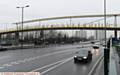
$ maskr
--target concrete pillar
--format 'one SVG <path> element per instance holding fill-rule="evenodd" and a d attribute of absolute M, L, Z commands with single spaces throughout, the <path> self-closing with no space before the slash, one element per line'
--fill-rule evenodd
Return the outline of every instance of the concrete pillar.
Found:
<path fill-rule="evenodd" d="M 44 36 L 44 32 L 45 31 L 41 30 L 40 35 L 41 38 L 45 37 Z"/>
<path fill-rule="evenodd" d="M 6 36 L 6 39 L 9 40 L 12 38 L 12 34 L 10 33 L 9 32 Z"/>
<path fill-rule="evenodd" d="M 2 34 L 0 34 L 0 44 L 2 39 Z"/>
<path fill-rule="evenodd" d="M 117 27 L 117 15 L 115 15 L 114 18 L 115 18 L 114 21 L 114 26 Z M 116 39 L 117 37 L 117 30 L 114 30 L 114 35 Z"/>
<path fill-rule="evenodd" d="M 4 42 L 5 45 L 11 45 L 12 44 L 11 40 L 12 42 L 12 37 L 11 33 L 7 33 L 9 34 L 4 34 L 3 37 L 4 38 L 0 41 Z"/>
<path fill-rule="evenodd" d="M 45 41 L 45 39 L 44 30 L 41 30 L 40 35 L 41 43 L 42 45 Z"/>
<path fill-rule="evenodd" d="M 98 30 L 95 31 L 96 39 L 97 41 L 98 39 Z"/>
<path fill-rule="evenodd" d="M 117 30 L 115 30 L 114 33 L 115 34 L 115 38 L 117 38 Z"/>
<path fill-rule="evenodd" d="M 19 32 L 15 32 L 15 39 L 16 43 L 14 44 L 18 45 L 19 43 Z"/>

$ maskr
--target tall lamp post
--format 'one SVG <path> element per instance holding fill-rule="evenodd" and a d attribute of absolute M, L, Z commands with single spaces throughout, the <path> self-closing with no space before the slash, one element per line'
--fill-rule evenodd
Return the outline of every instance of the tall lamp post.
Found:
<path fill-rule="evenodd" d="M 107 41 L 106 34 L 106 0 L 104 0 L 104 19 L 105 31 L 105 44 L 107 44 L 107 42 L 106 39 Z M 105 46 L 106 48 L 106 45 Z"/>
<path fill-rule="evenodd" d="M 22 13 L 21 20 L 22 29 L 23 31 L 23 26 L 24 16 L 24 8 L 26 8 L 30 6 L 28 5 L 20 7 L 15 7 L 17 8 L 21 8 L 22 9 Z M 22 38 L 21 44 L 21 48 L 23 48 L 23 32 L 21 34 L 21 40 Z"/>
<path fill-rule="evenodd" d="M 106 24 L 107 26 L 106 22 L 107 18 L 106 20 L 107 17 L 106 12 L 106 0 L 104 0 L 104 19 L 105 31 L 105 43 L 104 56 L 104 75 L 108 75 L 109 73 L 108 74 L 109 71 L 108 66 L 109 66 L 108 62 L 109 64 L 108 60 L 109 62 L 109 49 L 107 47 L 107 38 L 106 31 L 107 33 L 106 28 Z"/>

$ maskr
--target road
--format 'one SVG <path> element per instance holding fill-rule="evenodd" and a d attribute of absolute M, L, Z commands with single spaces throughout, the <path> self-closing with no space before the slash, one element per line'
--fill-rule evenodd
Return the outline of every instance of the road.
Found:
<path fill-rule="evenodd" d="M 100 50 L 93 50 L 92 47 L 79 48 L 82 46 L 80 45 L 63 45 L 61 46 L 54 47 L 42 48 L 29 49 L 17 50 L 13 50 L 0 52 L 0 72 L 39 72 L 43 75 L 87 75 L 96 62 L 100 57 L 103 53 L 103 48 L 101 47 L 100 46 Z M 73 57 L 77 51 L 78 51 L 82 49 L 87 49 L 92 50 L 93 54 L 93 58 L 92 62 L 85 64 L 75 64 L 73 61 Z M 90 45 L 89 43 L 88 47 Z"/>

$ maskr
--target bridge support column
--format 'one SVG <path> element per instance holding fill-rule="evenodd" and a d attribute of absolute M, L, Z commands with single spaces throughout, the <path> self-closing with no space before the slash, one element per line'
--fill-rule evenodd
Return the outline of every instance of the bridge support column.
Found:
<path fill-rule="evenodd" d="M 114 33 L 115 34 L 115 38 L 117 38 L 117 30 L 115 30 Z"/>
<path fill-rule="evenodd" d="M 5 40 L 6 36 L 5 38 L 6 34 L 2 34 L 4 35 L 1 35 L 2 40 Z"/>
<path fill-rule="evenodd" d="M 15 45 L 18 45 L 19 43 L 19 32 L 15 32 L 15 41 L 16 41 Z"/>
<path fill-rule="evenodd" d="M 13 37 L 12 33 L 8 33 L 7 35 L 6 33 L 6 39 L 5 37 L 6 45 L 13 45 L 14 43 Z"/>
<path fill-rule="evenodd" d="M 0 44 L 2 39 L 2 34 L 0 34 Z"/>
<path fill-rule="evenodd" d="M 115 18 L 114 21 L 114 26 L 117 27 L 117 15 L 115 15 L 114 18 Z M 114 35 L 116 39 L 117 37 L 117 30 L 114 30 Z"/>
<path fill-rule="evenodd" d="M 39 41 L 40 39 L 39 43 L 42 44 L 44 43 L 44 36 L 45 38 L 44 34 L 44 30 L 41 30 L 39 36 L 40 34 L 40 38 Z"/>
<path fill-rule="evenodd" d="M 96 40 L 98 40 L 98 32 L 97 34 L 98 30 L 95 31 L 96 36 Z"/>

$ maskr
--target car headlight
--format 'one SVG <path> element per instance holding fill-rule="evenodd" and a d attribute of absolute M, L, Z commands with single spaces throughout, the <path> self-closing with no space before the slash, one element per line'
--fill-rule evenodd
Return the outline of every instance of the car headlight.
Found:
<path fill-rule="evenodd" d="M 74 56 L 75 59 L 77 56 Z"/>
<path fill-rule="evenodd" d="M 87 57 L 82 57 L 85 59 L 87 59 Z"/>

